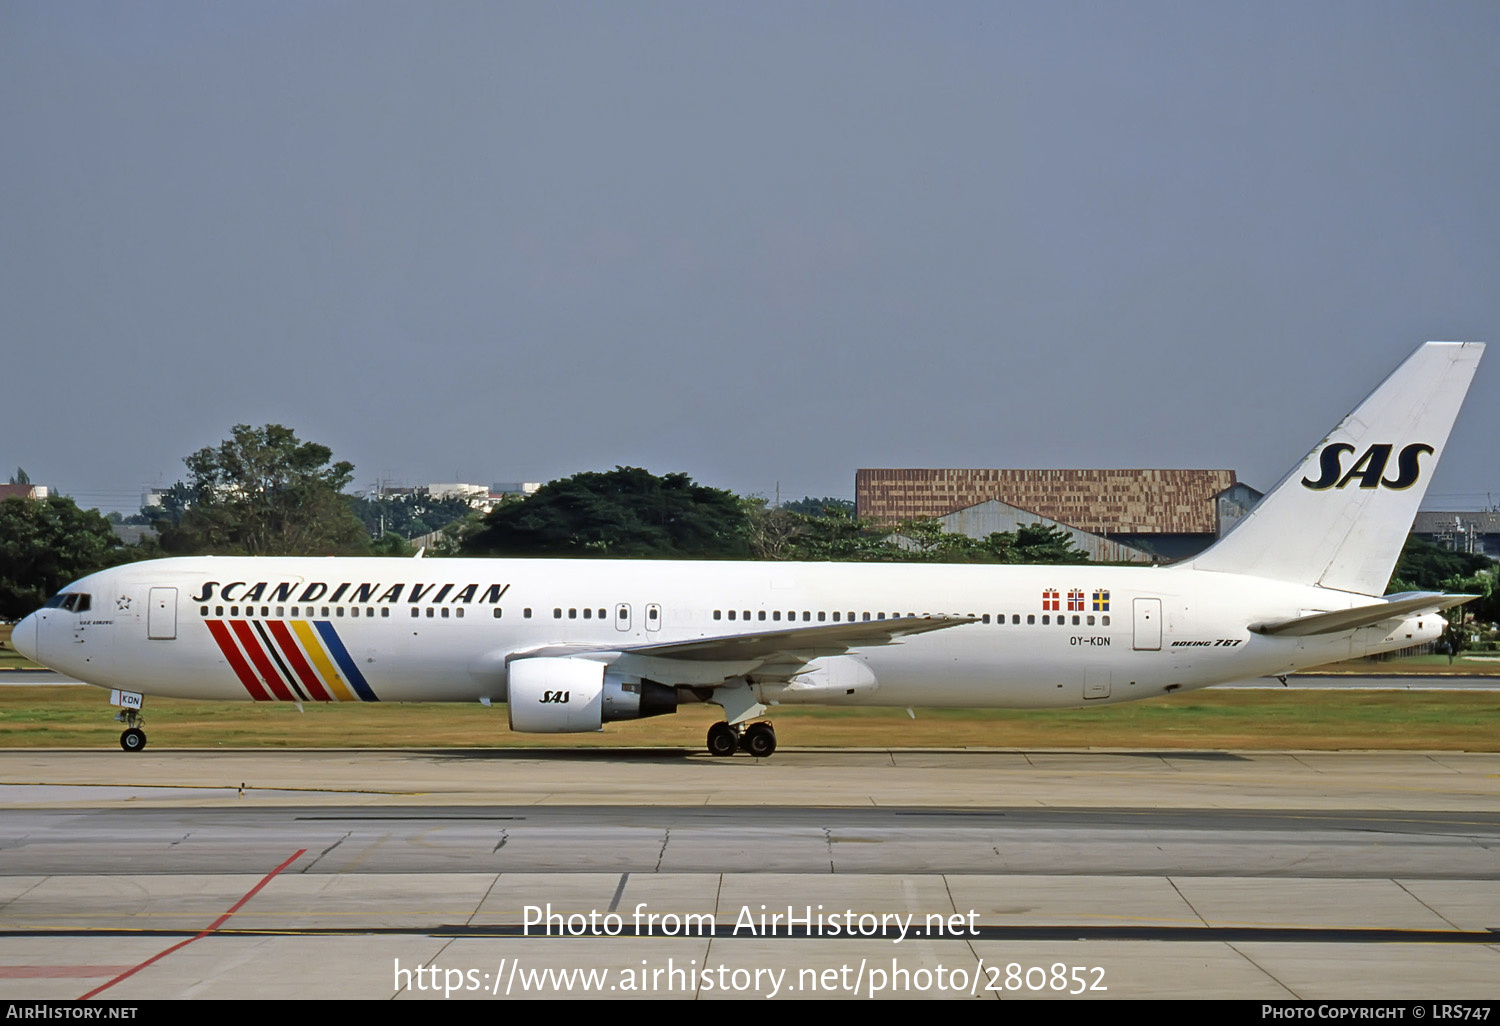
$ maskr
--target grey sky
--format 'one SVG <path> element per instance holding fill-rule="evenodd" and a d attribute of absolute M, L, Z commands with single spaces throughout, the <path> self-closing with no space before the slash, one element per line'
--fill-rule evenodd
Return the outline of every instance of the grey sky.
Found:
<path fill-rule="evenodd" d="M 357 464 L 357 481 L 537 480 L 629 463 L 745 492 L 851 495 L 857 466 L 1226 466 L 1265 489 L 1422 340 L 1500 340 L 1500 6 L 1486 3 L 439 3 L 0 3 L 0 478 L 17 465 L 91 504 L 131 508 L 142 484 L 182 477 L 182 457 L 244 423 L 282 422 Z M 1500 348 L 1482 366 L 1427 505 L 1500 502 Z"/>

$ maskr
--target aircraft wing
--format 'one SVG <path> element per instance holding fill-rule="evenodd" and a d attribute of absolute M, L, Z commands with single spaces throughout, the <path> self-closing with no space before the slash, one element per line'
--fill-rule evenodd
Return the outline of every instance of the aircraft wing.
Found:
<path fill-rule="evenodd" d="M 840 654 L 859 647 L 889 644 L 904 636 L 919 634 L 976 622 L 978 617 L 933 615 L 808 626 L 674 642 L 624 647 L 620 651 L 640 655 L 684 660 L 719 661 L 763 660 L 776 655 L 796 655 L 804 660 L 823 655 Z"/>
<path fill-rule="evenodd" d="M 1429 612 L 1435 613 L 1472 600 L 1479 596 L 1416 592 L 1392 595 L 1374 604 L 1327 612 L 1314 613 L 1288 619 L 1250 625 L 1249 630 L 1266 635 L 1296 637 L 1341 632 L 1374 625 L 1384 621 Z"/>

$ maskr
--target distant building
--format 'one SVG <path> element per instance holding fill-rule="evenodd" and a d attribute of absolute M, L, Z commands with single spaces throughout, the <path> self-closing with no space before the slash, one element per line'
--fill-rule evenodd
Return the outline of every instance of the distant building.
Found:
<path fill-rule="evenodd" d="M 856 515 L 886 524 L 908 519 L 939 518 L 992 501 L 1034 515 L 1037 521 L 1062 525 L 1167 560 L 1184 558 L 1205 548 L 1259 500 L 1260 493 L 1238 482 L 1232 470 L 1120 469 L 860 469 L 856 475 Z"/>
<path fill-rule="evenodd" d="M 1411 534 L 1447 549 L 1472 554 L 1481 554 L 1500 561 L 1500 511 L 1474 512 L 1448 512 L 1435 511 L 1417 513 Z"/>
<path fill-rule="evenodd" d="M 41 486 L 29 484 L 0 484 L 0 501 L 12 498 L 19 498 L 43 500 L 48 498 L 51 490 L 46 486 Z"/>

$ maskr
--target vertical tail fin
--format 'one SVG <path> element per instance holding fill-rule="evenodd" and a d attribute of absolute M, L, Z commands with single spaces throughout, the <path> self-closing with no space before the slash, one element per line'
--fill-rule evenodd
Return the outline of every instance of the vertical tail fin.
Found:
<path fill-rule="evenodd" d="M 1419 348 L 1299 463 L 1229 534 L 1192 561 L 1197 569 L 1245 574 L 1371 595 L 1383 594 L 1485 347 L 1478 343 L 1428 342 Z"/>

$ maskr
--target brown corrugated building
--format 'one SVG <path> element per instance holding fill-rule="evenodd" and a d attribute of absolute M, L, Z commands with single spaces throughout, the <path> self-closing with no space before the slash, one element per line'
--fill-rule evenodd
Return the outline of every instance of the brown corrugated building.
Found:
<path fill-rule="evenodd" d="M 1218 535 L 1220 528 L 1216 497 L 1238 484 L 1233 470 L 1121 469 L 859 469 L 856 475 L 856 514 L 883 523 L 942 516 L 993 499 L 1080 529 L 1133 544 L 1147 543 L 1151 549 L 1173 558 L 1201 548 Z"/>

